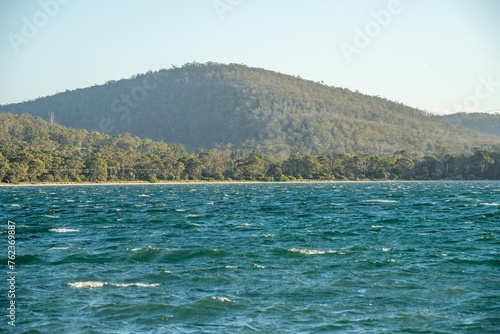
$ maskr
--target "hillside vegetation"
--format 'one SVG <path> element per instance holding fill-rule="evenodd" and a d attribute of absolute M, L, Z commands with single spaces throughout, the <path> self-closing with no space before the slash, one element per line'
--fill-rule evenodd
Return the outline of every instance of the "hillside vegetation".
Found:
<path fill-rule="evenodd" d="M 440 118 L 392 101 L 318 83 L 270 71 L 237 64 L 224 65 L 215 63 L 200 64 L 191 63 L 180 67 L 137 75 L 129 79 L 108 82 L 103 85 L 69 91 L 27 102 L 3 106 L 0 110 L 18 114 L 29 113 L 48 120 L 52 112 L 55 120 L 62 125 L 113 134 L 126 133 L 144 138 L 182 144 L 191 151 L 209 150 L 214 148 L 264 152 L 282 161 L 295 154 L 308 155 L 313 154 L 358 153 L 387 156 L 397 151 L 405 151 L 419 156 L 470 153 L 477 147 L 489 147 L 500 144 L 499 138 L 478 133 L 444 121 Z"/>
<path fill-rule="evenodd" d="M 476 150 L 471 155 L 446 155 L 437 157 L 429 156 L 419 157 L 402 150 L 383 157 L 360 153 L 354 154 L 294 155 L 283 161 L 278 161 L 275 157 L 256 151 L 248 152 L 226 149 L 214 149 L 197 153 L 187 152 L 182 146 L 163 143 L 124 134 L 112 136 L 96 132 L 67 128 L 57 124 L 53 124 L 28 114 L 18 115 L 0 112 L 0 182 L 10 183 L 29 182 L 97 182 L 120 181 L 146 181 L 153 182 L 173 180 L 244 180 L 283 181 L 301 179 L 328 180 L 348 180 L 371 179 L 383 180 L 486 179 L 500 179 L 500 151 Z"/>
<path fill-rule="evenodd" d="M 449 115 L 442 116 L 443 120 L 474 130 L 487 134 L 495 135 L 500 137 L 500 113 L 493 114 L 483 113 L 466 113 L 462 112 Z"/>

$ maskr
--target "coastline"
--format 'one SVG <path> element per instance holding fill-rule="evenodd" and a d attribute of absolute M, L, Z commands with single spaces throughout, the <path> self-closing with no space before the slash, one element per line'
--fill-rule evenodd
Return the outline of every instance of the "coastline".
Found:
<path fill-rule="evenodd" d="M 199 181 L 201 180 L 191 181 L 188 180 L 184 181 L 171 181 L 157 182 L 153 183 L 144 181 L 116 182 L 106 182 L 92 183 L 88 182 L 76 183 L 77 182 L 69 183 L 22 183 L 16 184 L 0 183 L 0 187 L 27 187 L 60 186 L 110 186 L 133 185 L 183 185 L 222 184 L 299 184 L 322 183 L 350 183 L 357 182 L 392 182 L 390 181 L 376 181 L 372 180 L 360 181 L 350 181 L 320 180 L 316 181 L 314 180 L 292 181 L 238 181 L 240 180 L 232 181 Z"/>
<path fill-rule="evenodd" d="M 457 180 L 444 179 L 440 180 L 306 180 L 284 181 L 247 181 L 243 180 L 225 181 L 206 181 L 200 180 L 166 181 L 153 183 L 144 181 L 114 182 L 101 182 L 97 183 L 85 182 L 79 183 L 75 182 L 67 183 L 22 183 L 16 184 L 0 183 L 0 188 L 5 187 L 47 187 L 70 186 L 119 186 L 128 185 L 132 186 L 137 185 L 209 185 L 248 184 L 306 184 L 349 183 L 403 183 L 426 182 L 499 182 L 499 180 Z"/>

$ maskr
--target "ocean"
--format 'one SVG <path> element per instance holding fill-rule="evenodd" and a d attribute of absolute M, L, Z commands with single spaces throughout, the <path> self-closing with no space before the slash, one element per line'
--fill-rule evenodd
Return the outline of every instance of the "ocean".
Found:
<path fill-rule="evenodd" d="M 0 304 L 3 314 L 0 331 L 7 333 L 360 333 L 500 333 L 500 182 L 353 182 L 346 183 L 179 184 L 13 187 L 0 187 L 2 222 L 0 239 L 2 272 Z"/>

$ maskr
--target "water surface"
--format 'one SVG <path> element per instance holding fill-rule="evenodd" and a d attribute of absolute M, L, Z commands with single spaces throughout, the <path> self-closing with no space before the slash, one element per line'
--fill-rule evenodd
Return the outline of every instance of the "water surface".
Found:
<path fill-rule="evenodd" d="M 384 183 L 235 184 L 28 187 L 0 188 L 1 207 L 3 215 L 2 244 L 7 248 L 7 220 L 16 221 L 17 253 L 17 326 L 13 331 L 4 319 L 0 327 L 18 333 L 385 333 L 494 333 L 500 330 L 500 182 L 472 182 Z M 8 306 L 6 294 L 2 293 L 0 304 Z M 7 263 L 6 251 L 2 253 L 1 263 Z"/>

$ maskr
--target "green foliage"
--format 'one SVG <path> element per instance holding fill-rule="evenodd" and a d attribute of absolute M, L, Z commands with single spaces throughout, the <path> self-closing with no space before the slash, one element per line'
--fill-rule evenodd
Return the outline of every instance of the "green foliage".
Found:
<path fill-rule="evenodd" d="M 226 149 L 214 149 L 195 154 L 179 148 L 175 150 L 165 143 L 124 135 L 113 136 L 68 128 L 46 122 L 34 116 L 0 113 L 0 123 L 5 131 L 0 133 L 0 181 L 6 183 L 33 182 L 85 182 L 133 181 L 156 182 L 175 180 L 239 180 L 262 181 L 327 180 L 376 180 L 495 179 L 500 179 L 500 150 L 475 149 L 473 154 L 468 154 L 418 157 L 405 151 L 399 151 L 389 156 L 378 156 L 360 153 L 294 155 L 280 162 L 275 157 L 255 151 L 249 152 Z M 34 132 L 25 128 L 36 129 L 36 137 L 25 135 Z"/>
<path fill-rule="evenodd" d="M 152 175 L 151 174 L 148 178 L 148 181 L 151 183 L 158 183 L 159 181 L 156 176 Z"/>
<path fill-rule="evenodd" d="M 89 155 L 85 164 L 86 168 L 84 174 L 87 180 L 91 182 L 99 182 L 106 181 L 108 176 L 108 167 L 107 160 L 102 154 L 93 152 L 93 149 Z"/>
<path fill-rule="evenodd" d="M 229 147 L 234 151 L 255 151 L 272 156 L 280 163 L 295 154 L 303 156 L 337 154 L 353 152 L 379 156 L 390 156 L 394 152 L 404 150 L 417 156 L 434 155 L 441 157 L 451 151 L 455 154 L 472 153 L 474 147 L 500 145 L 500 139 L 475 132 L 444 121 L 439 117 L 388 100 L 322 84 L 266 70 L 235 64 L 224 65 L 215 63 L 200 64 L 192 63 L 180 67 L 137 75 L 131 78 L 107 83 L 103 85 L 61 93 L 31 101 L 4 106 L 0 109 L 18 114 L 25 112 L 47 119 L 52 111 L 57 122 L 66 126 L 121 135 L 113 139 L 114 143 L 103 143 L 129 152 L 136 150 L 142 145 L 154 145 L 150 143 L 139 143 L 138 139 L 121 133 L 127 133 L 144 138 L 182 144 L 191 151 L 200 152 Z M 81 133 L 70 134 L 54 131 L 48 137 L 36 127 L 26 126 L 17 136 L 27 143 L 56 141 L 62 145 L 88 147 L 89 143 L 99 146 L 99 136 Z M 205 161 L 202 173 L 205 178 L 221 179 L 225 166 L 215 166 L 216 161 Z M 157 169 L 168 163 L 168 157 L 161 161 L 146 161 L 143 168 Z M 183 146 L 169 145 L 175 155 L 187 155 Z M 168 174 L 178 175 L 178 171 L 171 165 Z M 121 166 L 127 162 L 117 161 Z M 155 147 L 150 148 L 156 155 Z M 496 132 L 500 128 L 496 122 Z"/>

